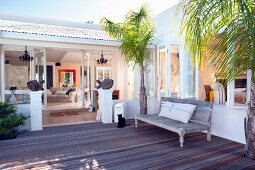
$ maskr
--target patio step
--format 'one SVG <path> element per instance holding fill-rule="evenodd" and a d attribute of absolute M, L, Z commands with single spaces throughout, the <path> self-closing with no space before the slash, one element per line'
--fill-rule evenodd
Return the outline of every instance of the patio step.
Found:
<path fill-rule="evenodd" d="M 57 113 L 61 112 L 65 113 L 70 112 L 88 112 L 88 109 L 86 108 L 80 108 L 72 109 L 74 108 L 70 109 L 66 109 L 56 110 L 52 110 L 42 111 L 45 113 L 52 113 L 59 112 Z"/>

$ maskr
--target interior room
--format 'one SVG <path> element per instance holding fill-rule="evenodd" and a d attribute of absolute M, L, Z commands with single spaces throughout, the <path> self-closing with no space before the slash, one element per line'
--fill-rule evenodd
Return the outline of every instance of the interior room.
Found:
<path fill-rule="evenodd" d="M 83 52 L 75 51 L 57 50 L 53 50 L 49 49 L 46 54 L 47 58 L 47 63 L 46 61 L 47 67 L 47 110 L 55 110 L 64 109 L 65 107 L 72 108 L 82 108 L 82 88 L 85 93 L 89 92 L 87 81 L 87 69 L 86 64 L 87 63 L 82 62 L 83 56 Z M 82 84 L 82 64 L 84 63 L 84 78 Z M 39 75 L 40 78 L 40 72 Z"/>
<path fill-rule="evenodd" d="M 234 106 L 244 106 L 246 103 L 246 93 L 247 81 L 247 77 L 246 73 L 244 73 L 236 78 L 230 85 L 226 84 L 222 78 L 222 76 L 216 74 L 212 66 L 211 66 L 205 62 L 204 62 L 203 66 L 200 72 L 200 76 L 199 95 L 201 100 L 210 101 L 217 100 L 221 100 L 217 98 L 220 97 L 222 98 L 222 102 L 218 101 L 215 102 L 218 104 L 227 104 L 227 99 L 228 93 L 232 93 L 234 97 L 233 102 L 234 102 Z"/>
<path fill-rule="evenodd" d="M 88 121 L 95 120 L 98 107 L 98 96 L 96 79 L 97 80 L 103 81 L 106 77 L 114 80 L 112 100 L 125 99 L 134 97 L 133 93 L 134 85 L 134 71 L 126 65 L 120 52 L 103 50 L 89 50 L 89 52 L 85 52 L 81 50 L 76 50 L 52 48 L 45 49 L 26 47 L 29 54 L 34 60 L 25 62 L 18 58 L 24 54 L 24 46 L 11 46 L 10 50 L 5 50 L 4 73 L 5 71 L 4 82 L 5 89 L 4 91 L 5 101 L 11 101 L 11 94 L 10 87 L 15 86 L 15 91 L 16 103 L 21 104 L 29 104 L 30 102 L 29 90 L 27 87 L 27 82 L 31 80 L 45 81 L 42 89 L 46 89 L 42 97 L 42 101 L 44 113 L 44 124 L 65 123 L 69 121 L 74 122 Z M 86 114 L 86 116 L 82 116 L 84 112 L 88 113 L 89 107 L 93 107 L 93 114 Z M 124 74 L 128 75 L 127 77 L 121 76 Z"/>

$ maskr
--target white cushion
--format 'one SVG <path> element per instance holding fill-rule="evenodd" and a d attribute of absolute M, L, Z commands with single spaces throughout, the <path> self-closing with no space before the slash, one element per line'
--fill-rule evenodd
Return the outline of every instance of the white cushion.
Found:
<path fill-rule="evenodd" d="M 160 117 L 164 117 L 179 121 L 184 123 L 188 123 L 193 114 L 194 111 L 196 107 L 195 105 L 187 104 L 177 103 L 173 103 L 169 102 L 171 103 L 164 103 L 164 104 L 161 108 L 161 110 L 159 114 Z"/>
<path fill-rule="evenodd" d="M 64 90 L 58 90 L 54 93 L 57 95 L 66 95 L 66 91 Z"/>
<path fill-rule="evenodd" d="M 174 106 L 176 103 L 166 101 L 162 101 L 161 108 L 161 110 L 166 110 L 164 109 L 168 110 L 174 108 Z"/>
<path fill-rule="evenodd" d="M 47 95 L 52 95 L 52 93 L 50 89 L 47 89 Z"/>
<path fill-rule="evenodd" d="M 196 107 L 196 105 L 189 104 L 175 103 L 174 108 L 180 110 L 181 110 L 190 114 L 191 114 L 192 117 L 194 111 Z"/>

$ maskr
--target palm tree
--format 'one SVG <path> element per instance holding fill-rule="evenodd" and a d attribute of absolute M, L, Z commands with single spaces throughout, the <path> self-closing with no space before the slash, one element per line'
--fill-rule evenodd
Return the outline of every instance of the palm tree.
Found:
<path fill-rule="evenodd" d="M 117 23 L 110 20 L 106 18 L 102 18 L 100 23 L 103 29 L 112 37 L 118 41 L 122 42 L 120 48 L 125 57 L 126 62 L 134 64 L 139 66 L 140 70 L 141 79 L 140 94 L 140 114 L 147 114 L 147 104 L 146 89 L 144 83 L 145 61 L 149 59 L 149 52 L 148 47 L 149 43 L 153 40 L 154 36 L 155 29 L 151 19 L 149 15 L 149 11 L 145 5 L 142 5 L 140 9 L 136 12 L 131 10 L 126 14 L 125 21 L 122 23 Z"/>
<path fill-rule="evenodd" d="M 183 12 L 181 32 L 184 36 L 186 46 L 189 48 L 190 55 L 193 63 L 197 62 L 199 66 L 206 60 L 212 65 L 217 74 L 220 74 L 228 83 L 233 80 L 238 76 L 248 70 L 252 71 L 252 84 L 255 85 L 255 77 L 254 73 L 255 69 L 255 5 L 254 0 L 189 0 L 191 1 L 181 0 L 179 10 Z M 254 121 L 255 119 L 254 91 L 253 91 L 249 108 L 248 115 L 245 121 L 246 143 L 246 156 L 255 159 L 255 132 L 251 129 L 255 127 Z"/>

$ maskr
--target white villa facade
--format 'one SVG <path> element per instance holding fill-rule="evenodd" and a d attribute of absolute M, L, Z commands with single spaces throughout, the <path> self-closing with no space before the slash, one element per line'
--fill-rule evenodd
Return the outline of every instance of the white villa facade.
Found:
<path fill-rule="evenodd" d="M 44 109 L 46 110 L 48 106 L 48 90 L 51 86 L 56 87 L 61 86 L 61 70 L 75 70 L 76 77 L 75 82 L 72 86 L 79 90 L 79 106 L 83 107 L 92 103 L 94 97 L 93 93 L 96 85 L 95 81 L 99 78 L 99 71 L 104 76 L 105 70 L 108 76 L 114 80 L 113 90 L 119 90 L 120 95 L 119 99 L 139 103 L 139 72 L 126 64 L 119 48 L 120 43 L 113 40 L 108 37 L 105 32 L 99 30 L 98 26 L 89 24 L 66 23 L 62 22 L 47 23 L 46 21 L 26 20 L 11 18 L 7 16 L 0 16 L 0 45 L 1 49 L 0 54 L 0 83 L 1 81 L 0 89 L 0 101 L 6 101 L 9 94 L 9 86 L 14 85 L 18 86 L 17 94 L 27 93 L 26 82 L 33 79 L 46 80 L 45 85 L 43 99 Z M 158 102 L 161 96 L 184 98 L 195 98 L 201 100 L 205 100 L 206 93 L 204 89 L 204 85 L 210 85 L 217 80 L 215 77 L 211 68 L 206 69 L 199 71 L 197 67 L 193 68 L 191 65 L 188 52 L 184 48 L 182 37 L 179 38 L 180 17 L 176 15 L 176 5 L 155 17 L 155 21 L 157 29 L 156 35 L 157 43 L 150 46 L 152 63 L 148 63 L 146 74 L 146 81 L 148 101 L 148 112 L 151 113 L 157 112 Z M 245 103 L 236 102 L 235 96 L 237 91 L 235 81 L 226 87 L 227 92 L 222 105 L 215 105 L 213 116 L 212 133 L 219 136 L 244 143 L 244 138 L 243 119 L 246 113 Z M 19 57 L 23 52 L 26 45 L 32 57 L 33 55 L 35 59 L 26 65 L 19 61 Z M 250 74 L 247 70 L 247 74 L 242 77 L 240 88 L 243 88 L 244 85 L 249 89 Z M 104 57 L 108 59 L 108 64 L 104 65 L 97 64 L 97 59 L 99 59 L 103 50 Z M 249 97 L 249 90 L 243 93 L 239 97 L 241 101 L 248 101 Z M 47 79 L 47 69 L 51 70 L 52 80 Z M 134 115 L 138 108 L 130 108 L 129 113 Z M 56 63 L 61 63 L 61 66 L 56 66 Z"/>
<path fill-rule="evenodd" d="M 156 61 L 159 63 L 157 68 L 158 84 L 157 88 L 159 96 L 169 96 L 185 98 L 189 97 L 193 97 L 199 100 L 206 100 L 206 87 L 211 86 L 214 93 L 214 107 L 212 123 L 212 134 L 239 142 L 245 143 L 244 130 L 244 118 L 246 115 L 246 102 L 249 101 L 250 96 L 251 72 L 248 71 L 222 89 L 224 89 L 223 93 L 220 94 L 219 88 L 215 87 L 215 82 L 220 82 L 220 76 L 216 75 L 211 67 L 205 63 L 202 70 L 200 70 L 195 66 L 193 69 L 190 63 L 188 50 L 184 48 L 184 43 L 183 38 L 180 34 L 180 27 L 181 15 L 176 13 L 177 5 L 175 5 L 155 17 L 155 21 L 157 28 L 156 36 L 158 41 L 158 51 L 156 57 L 157 57 Z M 177 64 L 175 55 L 173 54 L 177 46 L 179 50 L 179 61 Z M 178 82 L 176 82 L 176 77 L 179 77 Z M 222 96 L 222 101 L 218 100 Z M 161 64 L 159 60 L 163 60 Z M 176 71 L 176 67 L 178 67 L 178 71 Z M 214 84 L 214 86 L 210 85 Z"/>

